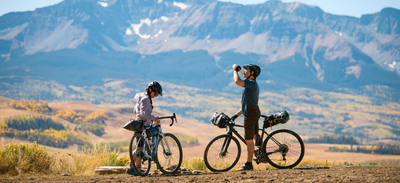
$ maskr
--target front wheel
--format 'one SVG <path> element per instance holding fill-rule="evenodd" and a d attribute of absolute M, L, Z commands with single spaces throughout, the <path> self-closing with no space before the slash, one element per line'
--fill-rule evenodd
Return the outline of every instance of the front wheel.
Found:
<path fill-rule="evenodd" d="M 163 173 L 168 174 L 172 174 L 178 171 L 180 168 L 182 161 L 183 156 L 182 153 L 182 148 L 180 143 L 176 136 L 173 136 L 175 135 L 168 133 L 164 133 L 165 139 L 160 135 L 159 138 L 159 143 L 157 149 L 156 156 L 157 160 L 156 161 L 158 166 Z"/>
<path fill-rule="evenodd" d="M 146 141 L 143 141 L 143 136 L 133 136 L 130 143 L 129 150 L 130 163 L 130 167 L 132 167 L 138 175 L 145 176 L 149 173 L 151 165 L 151 161 L 146 155 L 145 157 L 144 149 L 144 145 L 145 143 L 146 147 L 147 154 L 151 154 L 150 153 L 149 149 L 147 144 L 146 146 Z"/>
<path fill-rule="evenodd" d="M 273 132 L 267 137 L 263 144 L 262 149 L 269 164 L 276 168 L 281 169 L 285 169 L 292 168 L 296 166 L 300 163 L 303 158 L 305 151 L 304 144 L 300 136 L 294 132 L 290 130 L 285 129 L 281 129 Z"/>
<path fill-rule="evenodd" d="M 227 134 L 218 136 L 209 142 L 205 150 L 204 155 L 204 160 L 206 167 L 210 170 L 214 172 L 221 172 L 228 171 L 234 167 L 237 163 L 240 157 L 241 152 L 241 148 L 238 140 L 234 137 Z"/>

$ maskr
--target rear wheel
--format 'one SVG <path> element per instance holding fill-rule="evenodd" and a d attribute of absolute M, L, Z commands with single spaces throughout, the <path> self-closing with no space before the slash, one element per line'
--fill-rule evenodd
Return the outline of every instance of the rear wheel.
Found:
<path fill-rule="evenodd" d="M 234 167 L 237 163 L 240 157 L 241 152 L 241 148 L 238 140 L 234 137 L 227 134 L 218 136 L 209 142 L 205 150 L 204 155 L 204 160 L 206 167 L 210 170 L 214 172 L 221 172 L 228 171 Z"/>
<path fill-rule="evenodd" d="M 133 136 L 130 143 L 129 150 L 130 161 L 131 165 L 130 165 L 135 171 L 138 175 L 145 176 L 149 173 L 151 165 L 151 160 L 147 157 L 146 157 L 144 152 L 143 149 L 143 145 L 140 149 L 140 147 L 136 148 L 140 141 L 139 139 L 143 139 L 143 137 L 141 136 L 139 137 Z M 146 146 L 146 150 L 147 154 L 150 154 L 148 146 L 146 143 L 146 141 L 144 141 L 140 144 L 143 144 L 143 142 Z M 135 161 L 133 154 L 135 153 L 137 162 L 136 167 L 135 165 Z"/>
<path fill-rule="evenodd" d="M 292 168 L 296 166 L 300 163 L 303 158 L 305 151 L 304 144 L 300 136 L 294 132 L 290 130 L 285 129 L 281 129 L 273 132 L 268 136 L 264 142 L 262 147 L 262 151 L 266 154 L 266 158 L 269 164 L 276 168 L 281 169 L 285 169 Z"/>
<path fill-rule="evenodd" d="M 168 133 L 164 133 L 165 139 L 160 135 L 159 138 L 159 142 L 156 154 L 157 159 L 156 161 L 158 166 L 163 173 L 168 174 L 172 174 L 178 171 L 180 168 L 182 161 L 183 156 L 182 153 L 182 148 L 180 143 L 176 136 L 173 136 L 175 135 Z"/>

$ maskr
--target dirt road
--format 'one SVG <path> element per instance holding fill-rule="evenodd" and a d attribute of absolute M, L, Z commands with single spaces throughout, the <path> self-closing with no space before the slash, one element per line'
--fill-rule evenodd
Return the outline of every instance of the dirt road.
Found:
<path fill-rule="evenodd" d="M 242 172 L 232 171 L 234 172 L 216 173 L 184 174 L 176 175 L 152 175 L 145 177 L 132 176 L 125 174 L 99 175 L 85 176 L 57 176 L 35 177 L 29 177 L 25 176 L 21 177 L 4 177 L 0 178 L 0 182 L 36 182 L 40 183 L 49 182 L 121 182 L 166 182 L 170 183 L 177 182 L 231 182 L 309 182 L 400 182 L 400 165 L 394 166 L 381 166 L 359 167 L 350 168 L 348 167 L 335 167 L 328 169 L 321 169 L 317 168 L 303 169 L 275 170 L 252 171 Z"/>

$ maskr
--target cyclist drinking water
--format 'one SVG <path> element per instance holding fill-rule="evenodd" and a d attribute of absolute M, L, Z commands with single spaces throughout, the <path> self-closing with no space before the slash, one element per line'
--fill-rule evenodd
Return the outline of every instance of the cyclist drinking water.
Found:
<path fill-rule="evenodd" d="M 237 66 L 234 71 L 234 80 L 237 85 L 244 87 L 242 95 L 242 99 L 241 103 L 242 105 L 241 109 L 232 117 L 232 121 L 242 114 L 244 115 L 244 133 L 245 139 L 247 146 L 247 153 L 248 151 L 247 161 L 244 166 L 239 169 L 239 171 L 248 170 L 253 170 L 252 160 L 254 152 L 254 143 L 253 138 L 256 138 L 258 131 L 258 121 L 260 117 L 260 111 L 258 106 L 259 94 L 259 87 L 255 79 L 260 75 L 261 70 L 259 66 L 252 64 L 243 66 L 243 68 L 246 69 L 243 75 L 247 79 L 243 80 L 239 77 L 238 72 L 241 68 Z"/>
<path fill-rule="evenodd" d="M 141 93 L 137 93 L 134 98 L 134 99 L 136 103 L 135 107 L 133 111 L 136 115 L 136 120 L 145 120 L 144 124 L 146 127 L 150 126 L 152 121 L 153 121 L 157 124 L 155 125 L 160 125 L 160 119 L 159 119 L 153 115 L 152 114 L 153 107 L 153 103 L 152 99 L 157 97 L 158 95 L 162 96 L 162 88 L 160 84 L 156 81 L 152 81 L 148 86 L 145 91 Z M 141 165 L 141 159 L 136 157 L 135 153 L 133 153 L 133 157 L 134 161 L 133 164 L 131 161 L 129 164 L 130 167 L 127 169 L 126 173 L 137 176 L 137 174 L 132 167 L 134 163 L 136 167 L 140 167 Z M 141 150 L 143 145 L 143 141 L 139 141 L 138 148 L 138 150 Z"/>

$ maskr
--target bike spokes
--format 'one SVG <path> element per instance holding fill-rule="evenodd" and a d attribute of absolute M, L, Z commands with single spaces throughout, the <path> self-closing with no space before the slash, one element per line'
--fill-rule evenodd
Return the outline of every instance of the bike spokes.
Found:
<path fill-rule="evenodd" d="M 212 171 L 227 171 L 234 167 L 238 160 L 240 156 L 240 147 L 239 142 L 235 139 L 228 135 L 222 135 L 217 137 L 210 142 L 206 148 L 204 156 L 205 163 L 207 167 L 208 168 Z"/>
<path fill-rule="evenodd" d="M 292 168 L 298 164 L 299 164 L 302 159 L 304 155 L 304 144 L 300 137 L 295 133 L 289 130 L 283 129 L 274 132 L 267 138 L 263 145 L 263 147 L 265 150 L 267 161 L 273 166 L 277 168 Z"/>
<path fill-rule="evenodd" d="M 157 149 L 157 163 L 160 169 L 163 173 L 175 173 L 179 169 L 182 162 L 182 149 L 181 145 L 179 141 L 173 134 L 168 134 L 168 133 L 164 135 L 164 139 L 161 135 L 159 141 L 159 145 Z"/>

